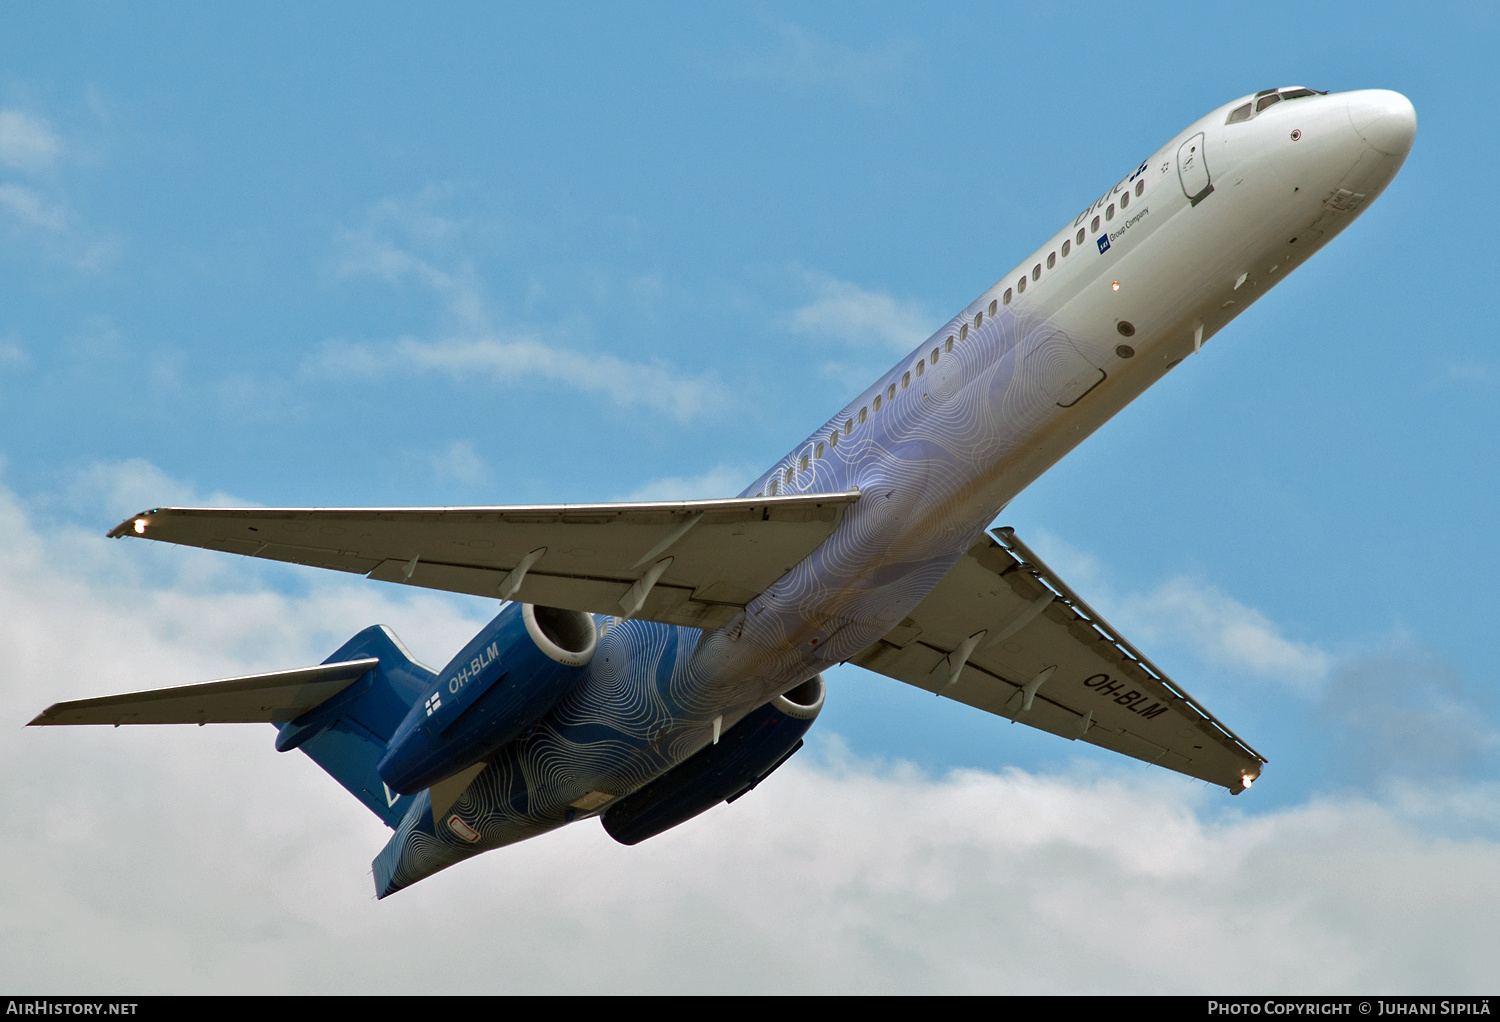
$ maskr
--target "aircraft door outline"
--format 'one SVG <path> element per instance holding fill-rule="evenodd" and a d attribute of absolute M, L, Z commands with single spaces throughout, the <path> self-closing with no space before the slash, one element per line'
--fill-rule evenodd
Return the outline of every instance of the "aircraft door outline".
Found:
<path fill-rule="evenodd" d="M 1204 132 L 1199 132 L 1182 143 L 1177 152 L 1177 165 L 1181 186 L 1191 205 L 1195 206 L 1214 191 L 1206 160 Z"/>

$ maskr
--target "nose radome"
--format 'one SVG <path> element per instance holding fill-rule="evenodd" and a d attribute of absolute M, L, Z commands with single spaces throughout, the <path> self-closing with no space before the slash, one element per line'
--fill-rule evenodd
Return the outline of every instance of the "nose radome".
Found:
<path fill-rule="evenodd" d="M 1351 123 L 1355 130 L 1371 148 L 1388 155 L 1405 155 L 1413 144 L 1416 127 L 1416 116 L 1413 106 L 1407 98 L 1399 93 L 1387 90 L 1363 90 L 1348 93 L 1348 110 Z"/>

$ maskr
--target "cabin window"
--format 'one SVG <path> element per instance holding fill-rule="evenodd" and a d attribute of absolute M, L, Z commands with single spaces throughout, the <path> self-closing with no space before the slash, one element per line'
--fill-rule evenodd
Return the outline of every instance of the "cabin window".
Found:
<path fill-rule="evenodd" d="M 887 389 L 887 400 L 894 399 L 896 391 L 896 384 L 892 383 Z"/>
<path fill-rule="evenodd" d="M 1035 281 L 1039 280 L 1042 268 L 1040 262 L 1033 267 L 1031 274 L 1031 279 Z"/>
<path fill-rule="evenodd" d="M 983 323 L 984 313 L 981 311 L 975 315 L 973 324 L 976 329 Z"/>
<path fill-rule="evenodd" d="M 882 402 L 882 397 L 877 394 L 874 398 L 872 403 L 873 411 L 877 413 L 879 412 Z"/>
<path fill-rule="evenodd" d="M 909 385 L 911 378 L 911 372 L 909 371 L 904 373 L 901 382 L 902 389 L 906 389 Z"/>
<path fill-rule="evenodd" d="M 862 425 L 866 423 L 868 415 L 867 406 L 861 408 L 859 412 L 858 419 L 859 423 Z M 875 400 L 877 409 L 878 410 L 879 397 L 877 396 Z"/>
<path fill-rule="evenodd" d="M 1120 207 L 1122 210 L 1128 207 L 1130 199 L 1130 194 L 1128 190 L 1121 195 L 1120 203 Z"/>
<path fill-rule="evenodd" d="M 1138 198 L 1143 195 L 1145 184 L 1145 179 L 1143 178 L 1138 180 L 1135 186 L 1134 193 Z"/>
<path fill-rule="evenodd" d="M 838 445 L 840 434 L 838 428 L 836 428 L 831 434 L 828 441 L 830 448 L 836 448 Z"/>
<path fill-rule="evenodd" d="M 814 451 L 814 456 L 819 459 L 823 458 L 824 454 L 825 446 L 824 442 L 818 442 Z"/>
<path fill-rule="evenodd" d="M 939 360 L 940 353 L 940 349 L 935 347 L 931 352 L 929 361 L 934 364 Z"/>
<path fill-rule="evenodd" d="M 794 475 L 794 470 L 792 467 L 788 467 L 785 471 L 784 476 L 785 482 L 789 485 L 792 483 Z"/>
<path fill-rule="evenodd" d="M 1252 103 L 1247 103 L 1233 110 L 1226 120 L 1226 124 L 1229 124 L 1246 121 L 1252 116 Z"/>
<path fill-rule="evenodd" d="M 1061 249 L 1061 255 L 1065 258 L 1070 254 L 1071 246 L 1071 240 L 1065 240 Z"/>
<path fill-rule="evenodd" d="M 967 338 L 968 328 L 967 324 L 965 324 L 960 327 L 959 336 L 958 334 L 959 340 L 963 340 Z"/>
<path fill-rule="evenodd" d="M 1106 209 L 1105 218 L 1107 220 L 1112 220 L 1115 213 L 1115 206 L 1112 202 Z"/>
<path fill-rule="evenodd" d="M 1002 300 L 1004 305 L 1009 305 L 1012 299 L 1012 289 L 1008 288 L 1004 292 Z M 952 339 L 949 338 L 950 344 Z"/>
<path fill-rule="evenodd" d="M 1048 270 L 1055 268 L 1057 257 L 1056 251 L 1049 254 L 1046 264 Z"/>
<path fill-rule="evenodd" d="M 767 488 L 767 495 L 773 497 L 777 495 L 779 490 L 779 480 L 773 479 L 770 482 Z"/>
<path fill-rule="evenodd" d="M 851 435 L 854 427 L 854 421 L 852 418 L 846 421 L 843 432 L 846 437 Z M 863 411 L 861 414 L 861 421 L 863 421 Z"/>
<path fill-rule="evenodd" d="M 1086 237 L 1085 228 L 1080 228 L 1077 233 L 1076 238 L 1076 243 L 1081 246 L 1084 242 Z"/>
<path fill-rule="evenodd" d="M 997 302 L 993 299 L 989 304 L 988 309 L 989 315 L 992 317 L 997 313 Z"/>
<path fill-rule="evenodd" d="M 944 347 L 945 352 L 951 352 L 953 350 L 954 338 L 950 335 L 946 340 Z"/>
<path fill-rule="evenodd" d="M 1092 221 L 1090 227 L 1090 231 L 1093 233 L 1097 233 L 1100 227 L 1100 218 L 1096 215 Z"/>
<path fill-rule="evenodd" d="M 803 472 L 807 471 L 809 467 L 809 454 L 803 454 L 800 459 L 799 466 L 799 470 Z"/>
<path fill-rule="evenodd" d="M 1027 280 L 1026 276 L 1024 274 L 1017 280 L 1016 289 L 1018 293 L 1024 293 L 1026 288 Z"/>
<path fill-rule="evenodd" d="M 925 360 L 919 360 L 915 368 L 916 376 L 921 377 L 925 371 Z"/>

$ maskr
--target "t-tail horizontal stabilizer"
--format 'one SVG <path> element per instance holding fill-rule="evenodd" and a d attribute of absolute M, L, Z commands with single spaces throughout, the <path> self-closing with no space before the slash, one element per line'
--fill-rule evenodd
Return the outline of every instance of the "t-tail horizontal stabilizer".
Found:
<path fill-rule="evenodd" d="M 373 657 L 328 663 L 319 666 L 178 687 L 56 703 L 30 721 L 28 726 L 102 724 L 118 726 L 125 724 L 285 723 L 316 707 L 348 688 L 377 664 Z"/>
<path fill-rule="evenodd" d="M 410 709 L 436 678 L 436 672 L 414 660 L 387 627 L 377 624 L 357 633 L 320 666 L 241 677 L 208 683 L 57 703 L 38 715 L 29 725 L 271 723 L 278 726 L 277 751 L 299 748 L 392 828 L 397 826 L 412 801 L 386 789 L 376 769 L 390 739 Z"/>

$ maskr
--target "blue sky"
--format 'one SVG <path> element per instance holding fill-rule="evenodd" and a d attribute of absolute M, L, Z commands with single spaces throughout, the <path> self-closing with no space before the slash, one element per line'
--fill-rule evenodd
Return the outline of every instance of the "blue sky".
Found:
<path fill-rule="evenodd" d="M 5 514 L 13 524 L 7 626 L 18 663 L 5 687 L 6 715 L 18 724 L 55 699 L 297 665 L 380 615 L 429 660 L 444 660 L 492 608 L 478 603 L 98 537 L 146 506 L 212 500 L 377 506 L 730 496 L 1039 242 L 1203 111 L 1261 87 L 1396 88 L 1414 103 L 1418 140 L 1402 174 L 1339 238 L 1040 480 L 1000 520 L 1028 538 L 1078 591 L 1271 761 L 1261 785 L 1236 800 L 846 668 L 837 672 L 796 781 L 756 792 L 770 819 L 824 819 L 806 791 L 856 799 L 871 785 L 882 816 L 880 834 L 911 832 L 933 823 L 914 808 L 970 786 L 1097 813 L 1106 788 L 1117 802 L 1232 844 L 1246 833 L 1284 835 L 1288 862 L 1309 819 L 1368 823 L 1421 870 L 1458 854 L 1450 869 L 1496 900 L 1431 919 L 1434 933 L 1460 934 L 1492 962 L 1500 947 L 1496 890 L 1476 878 L 1500 864 L 1500 749 L 1491 638 L 1500 606 L 1494 514 L 1500 361 L 1492 322 L 1494 255 L 1474 210 L 1493 189 L 1496 15 L 1482 4 L 1418 17 L 1405 5 L 1205 13 L 1201 5 L 7 6 L 0 36 L 0 456 Z M 47 773 L 63 801 L 11 795 L 8 840 L 26 861 L 106 874 L 149 859 L 204 859 L 161 808 L 179 778 L 153 762 L 147 738 L 32 733 L 5 743 L 10 777 Z M 1200 976 L 1226 988 L 1279 977 L 1299 990 L 1392 981 L 1401 990 L 1482 986 L 1461 955 L 1392 973 L 1358 930 L 1332 921 L 1381 901 L 1379 891 L 1310 918 L 1309 947 L 1339 947 L 1342 965 Z M 215 738 L 252 756 L 205 751 L 207 734 L 149 740 L 210 758 L 219 793 L 276 790 L 309 814 L 340 797 L 310 765 L 271 754 L 269 739 Z M 579 836 L 540 840 L 524 853 L 500 852 L 402 898 L 446 898 L 512 877 L 510 862 L 553 871 L 546 843 L 611 876 L 635 861 Z M 87 815 L 94 785 L 141 841 L 115 860 L 66 827 L 34 840 L 24 822 Z M 266 883 L 315 886 L 342 869 L 358 878 L 383 837 L 366 830 L 322 858 L 295 831 L 277 832 L 310 866 Z M 1024 979 L 913 960 L 890 989 L 1027 989 Z M 32 934 L 29 969 L 48 989 L 79 989 L 113 950 L 102 943 L 80 970 Z M 865 989 L 866 975 L 898 975 L 852 953 L 825 972 L 740 989 Z M 172 966 L 140 966 L 150 989 L 229 989 L 232 979 L 185 953 Z M 276 800 L 242 805 L 223 827 L 256 834 Z M 1059 939 L 1058 920 L 1042 912 L 1014 924 Z M 164 918 L 159 936 L 210 925 L 202 917 Z M 671 845 L 744 866 L 724 845 Z M 1184 989 L 1179 975 L 1151 973 L 1144 989 Z M 1140 937 L 1128 911 L 1099 932 Z M 1095 990 L 1143 982 L 1125 965 Z M 1047 989 L 1089 989 L 1088 981 L 1058 972 Z M 577 988 L 576 977 L 529 978 L 544 989 Z M 134 897 L 161 895 L 135 865 Z M 133 940 L 124 908 L 103 928 Z"/>

